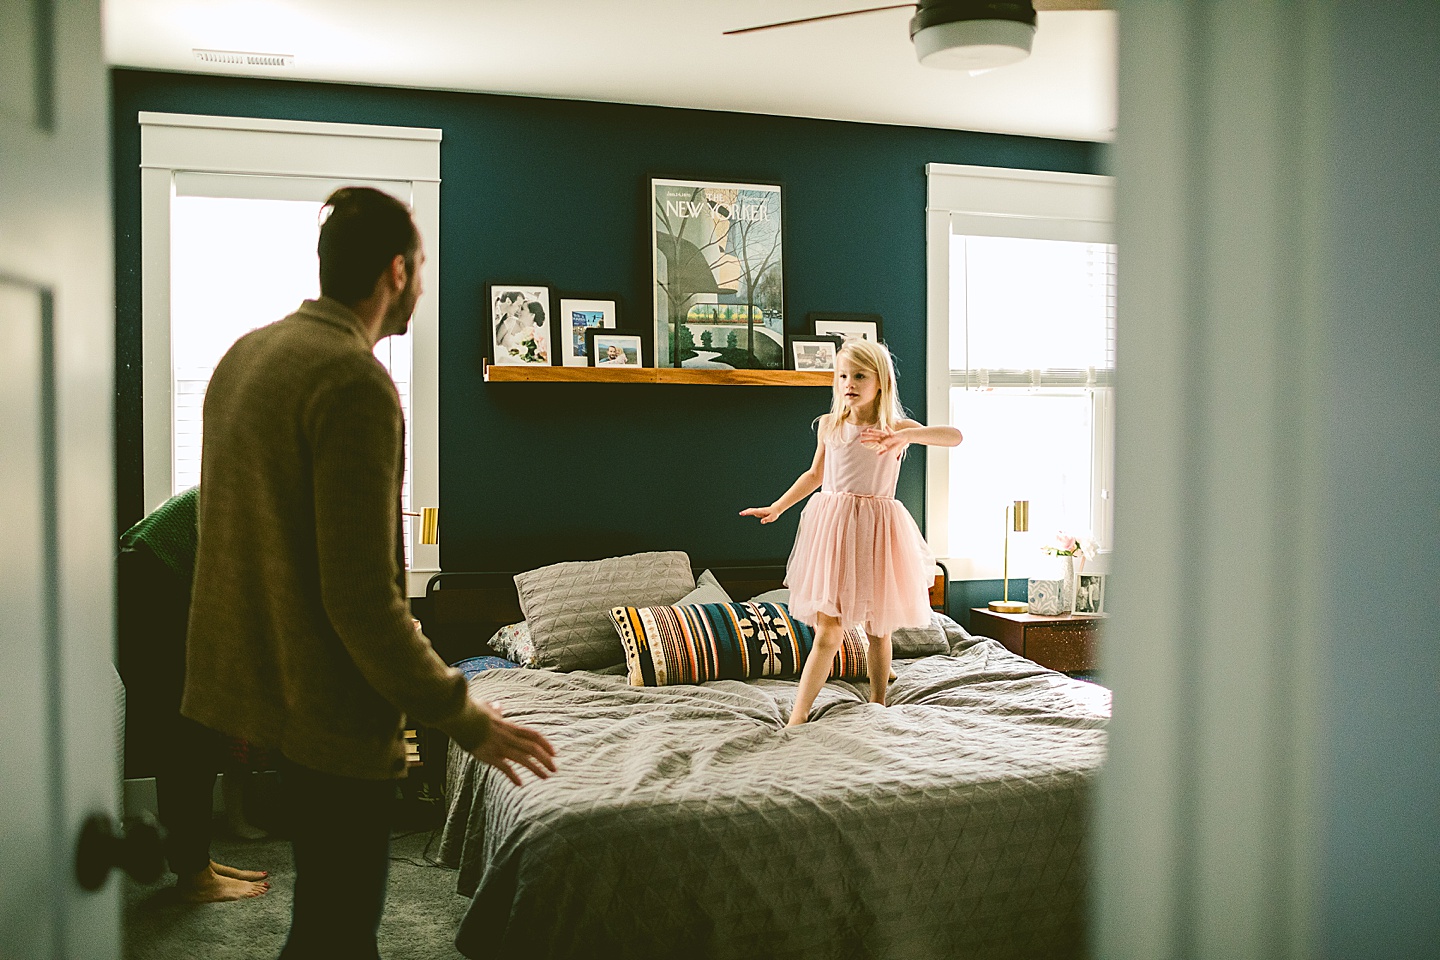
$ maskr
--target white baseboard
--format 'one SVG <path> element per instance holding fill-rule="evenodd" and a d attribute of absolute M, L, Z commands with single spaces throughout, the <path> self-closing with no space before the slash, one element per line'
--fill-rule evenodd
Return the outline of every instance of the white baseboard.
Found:
<path fill-rule="evenodd" d="M 147 813 L 158 820 L 158 805 L 154 777 L 123 780 L 122 817 L 129 817 Z M 212 797 L 212 814 L 222 814 L 225 809 L 223 799 L 223 773 L 217 775 Z"/>
<path fill-rule="evenodd" d="M 122 802 L 122 816 L 127 818 L 146 813 L 158 820 L 158 809 L 154 777 L 149 778 L 127 779 L 123 781 Z"/>

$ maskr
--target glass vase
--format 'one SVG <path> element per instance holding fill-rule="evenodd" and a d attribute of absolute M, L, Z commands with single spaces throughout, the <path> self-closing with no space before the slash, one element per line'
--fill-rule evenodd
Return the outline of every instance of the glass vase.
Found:
<path fill-rule="evenodd" d="M 1062 614 L 1073 614 L 1076 605 L 1078 589 L 1078 572 L 1075 555 L 1062 555 L 1057 558 L 1061 563 L 1062 596 L 1061 601 Z"/>

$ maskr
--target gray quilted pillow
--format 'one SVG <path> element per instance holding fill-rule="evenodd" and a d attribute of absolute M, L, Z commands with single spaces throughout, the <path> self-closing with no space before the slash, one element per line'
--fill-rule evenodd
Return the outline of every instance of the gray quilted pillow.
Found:
<path fill-rule="evenodd" d="M 894 631 L 891 638 L 893 655 L 897 658 L 914 658 L 935 655 L 944 655 L 950 653 L 950 644 L 947 626 L 958 629 L 958 624 L 943 614 L 932 611 L 930 624 L 924 627 L 901 628 Z"/>
<path fill-rule="evenodd" d="M 563 562 L 516 575 L 514 579 L 525 620 L 529 623 L 537 666 L 560 670 L 593 669 L 625 662 L 624 652 L 608 612 L 615 606 L 671 605 L 696 587 L 687 553 L 669 550 L 585 562 Z"/>

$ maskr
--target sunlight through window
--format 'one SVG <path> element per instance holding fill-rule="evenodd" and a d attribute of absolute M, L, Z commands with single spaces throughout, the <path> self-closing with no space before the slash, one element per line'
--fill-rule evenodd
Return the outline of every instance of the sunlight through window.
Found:
<path fill-rule="evenodd" d="M 200 482 L 203 397 L 216 364 L 233 343 L 247 332 L 290 315 L 303 300 L 319 297 L 317 248 L 321 202 L 176 195 L 171 207 L 171 338 L 173 382 L 173 492 L 179 492 Z M 410 408 L 411 334 L 383 339 L 374 351 L 396 382 L 405 416 L 407 442 L 403 502 L 410 509 Z"/>

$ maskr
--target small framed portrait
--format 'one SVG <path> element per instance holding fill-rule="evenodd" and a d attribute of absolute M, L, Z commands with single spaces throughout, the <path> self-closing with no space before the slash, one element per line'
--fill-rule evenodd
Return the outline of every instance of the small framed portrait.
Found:
<path fill-rule="evenodd" d="M 815 335 L 837 335 L 845 339 L 856 338 L 865 339 L 875 343 L 882 343 L 882 318 L 879 314 L 811 312 L 806 315 Z"/>
<path fill-rule="evenodd" d="M 644 334 L 628 331 L 620 331 L 593 327 L 585 330 L 588 365 L 594 367 L 625 367 L 638 368 L 647 366 Z"/>
<path fill-rule="evenodd" d="M 591 328 L 612 329 L 618 327 L 618 298 L 590 299 L 560 297 L 556 317 L 560 364 L 566 366 L 588 366 L 588 360 L 586 331 Z"/>
<path fill-rule="evenodd" d="M 835 370 L 836 354 L 842 341 L 839 336 L 794 334 L 787 337 L 789 348 L 788 352 L 789 368 L 798 371 L 831 371 Z"/>
<path fill-rule="evenodd" d="M 490 336 L 491 362 L 497 365 L 552 365 L 552 331 L 550 290 L 548 286 L 504 283 L 491 283 L 487 288 L 488 325 Z"/>
<path fill-rule="evenodd" d="M 1104 613 L 1105 574 L 1085 575 L 1081 574 L 1078 578 L 1076 593 L 1075 613 Z"/>

